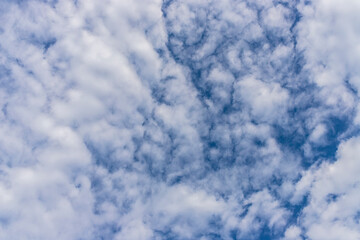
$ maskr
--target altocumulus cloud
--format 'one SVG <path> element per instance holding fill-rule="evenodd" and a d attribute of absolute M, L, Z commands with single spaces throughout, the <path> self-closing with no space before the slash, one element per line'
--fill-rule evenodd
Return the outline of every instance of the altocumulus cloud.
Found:
<path fill-rule="evenodd" d="M 197 239 L 277 239 L 290 240 L 313 239 L 360 240 L 360 42 L 360 2 L 356 0 L 268 0 L 133 0 L 42 0 L 16 1 L 0 0 L 0 239 L 56 239 L 73 240 L 122 239 L 126 240 Z"/>

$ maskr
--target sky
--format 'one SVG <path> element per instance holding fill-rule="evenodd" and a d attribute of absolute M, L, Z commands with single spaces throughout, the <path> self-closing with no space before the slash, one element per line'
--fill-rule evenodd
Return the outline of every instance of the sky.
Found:
<path fill-rule="evenodd" d="M 360 240 L 360 0 L 49 0 L 0 0 L 0 240 L 193 240 L 270 240 Z"/>

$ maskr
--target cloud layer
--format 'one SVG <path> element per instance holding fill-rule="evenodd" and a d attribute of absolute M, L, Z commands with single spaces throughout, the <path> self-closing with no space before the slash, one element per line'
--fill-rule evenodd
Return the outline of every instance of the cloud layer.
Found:
<path fill-rule="evenodd" d="M 15 1 L 0 0 L 0 132 L 0 239 L 202 239 L 315 239 L 360 239 L 360 176 L 360 148 L 359 127 L 360 123 L 359 20 L 360 3 L 355 0 L 273 1 L 150 0 L 146 1 L 45 0 Z"/>

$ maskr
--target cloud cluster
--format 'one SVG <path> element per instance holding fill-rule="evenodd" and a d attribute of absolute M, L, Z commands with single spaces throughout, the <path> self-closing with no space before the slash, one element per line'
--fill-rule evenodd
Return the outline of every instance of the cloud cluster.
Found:
<path fill-rule="evenodd" d="M 338 1 L 318 0 L 311 1 L 159 0 L 142 1 L 108 0 L 10 1 L 0 0 L 0 105 L 0 239 L 289 239 L 359 239 L 359 160 L 360 141 L 358 136 L 360 119 L 359 90 L 359 43 L 358 13 L 360 6 L 355 0 Z"/>

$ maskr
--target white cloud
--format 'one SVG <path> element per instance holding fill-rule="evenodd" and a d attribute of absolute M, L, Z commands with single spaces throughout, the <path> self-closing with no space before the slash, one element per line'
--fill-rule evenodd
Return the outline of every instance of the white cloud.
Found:
<path fill-rule="evenodd" d="M 311 79 L 320 87 L 320 98 L 328 105 L 332 107 L 337 114 L 343 114 L 348 110 L 353 108 L 355 104 L 354 97 L 350 90 L 349 90 L 345 81 L 349 77 L 349 82 L 353 88 L 357 89 L 358 68 L 356 64 L 358 56 L 357 51 L 358 47 L 358 43 L 355 39 L 359 36 L 360 32 L 357 29 L 356 24 L 358 16 L 357 12 L 360 7 L 356 1 L 346 1 L 341 3 L 334 1 L 325 1 L 319 0 L 310 5 L 300 5 L 300 10 L 303 15 L 303 19 L 299 24 L 297 28 L 299 32 L 299 39 L 298 44 L 299 48 L 304 50 L 307 62 L 306 67 L 311 74 Z"/>
<path fill-rule="evenodd" d="M 357 157 L 359 153 L 360 139 L 356 137 L 343 142 L 340 146 L 337 155 L 337 161 L 333 163 L 324 163 L 317 169 L 306 173 L 296 187 L 296 194 L 304 194 L 304 189 L 309 192 L 309 203 L 303 211 L 301 218 L 302 225 L 307 228 L 307 235 L 312 239 L 323 239 L 329 232 L 332 228 L 331 239 L 342 239 L 342 236 L 346 236 L 350 239 L 354 239 L 358 238 L 360 233 L 356 230 L 358 227 L 357 215 L 360 210 L 357 203 L 359 196 L 359 185 L 360 179 L 356 173 L 359 169 L 359 162 Z"/>
<path fill-rule="evenodd" d="M 330 227 L 332 239 L 358 239 L 359 166 L 357 159 L 360 139 L 352 134 L 357 131 L 355 126 L 346 127 L 342 136 L 330 117 L 348 118 L 358 124 L 358 30 L 356 26 L 359 4 L 350 0 L 340 6 L 336 1 L 315 1 L 311 4 L 267 1 L 143 1 L 107 0 L 102 2 L 85 0 L 39 1 L 1 3 L 0 56 L 0 196 L 0 239 L 41 239 L 161 239 L 165 238 L 200 239 L 242 239 L 257 238 L 268 230 L 274 238 L 300 239 L 304 236 L 322 240 Z M 315 159 L 317 148 L 333 146 L 342 141 L 335 161 Z M 293 69 L 302 55 L 305 66 L 299 73 Z M 297 14 L 295 8 L 303 15 L 298 24 L 292 29 Z M 302 208 L 299 218 L 292 212 L 294 207 Z M 315 89 L 301 88 L 314 83 Z M 299 206 L 307 196 L 307 206 Z"/>
<path fill-rule="evenodd" d="M 284 240 L 300 240 L 301 238 L 300 233 L 301 235 L 301 229 L 296 226 L 293 225 L 288 228 L 287 229 L 285 233 Z"/>
<path fill-rule="evenodd" d="M 269 121 L 274 121 L 279 120 L 279 117 L 283 115 L 287 109 L 288 99 L 289 97 L 287 91 L 280 86 L 280 85 L 276 83 L 272 83 L 268 84 L 256 79 L 250 77 L 239 81 L 236 87 L 237 94 L 236 96 L 238 101 L 243 101 L 249 105 L 251 114 L 258 120 Z"/>
<path fill-rule="evenodd" d="M 318 143 L 322 144 L 321 143 L 320 141 L 324 141 L 323 137 L 326 132 L 326 126 L 323 124 L 318 124 L 314 129 L 309 137 L 309 139 L 311 142 Z"/>

